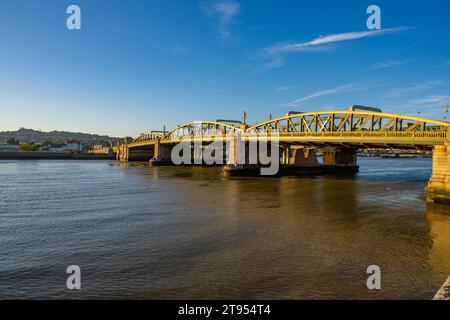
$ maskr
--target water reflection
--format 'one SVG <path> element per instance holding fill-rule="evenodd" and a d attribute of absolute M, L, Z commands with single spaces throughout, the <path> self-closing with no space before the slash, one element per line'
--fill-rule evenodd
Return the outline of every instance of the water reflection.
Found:
<path fill-rule="evenodd" d="M 434 271 L 430 274 L 434 275 L 433 282 L 437 284 L 433 288 L 437 291 L 440 287 L 439 283 L 443 284 L 447 278 L 444 274 L 449 273 L 450 265 L 450 211 L 448 207 L 444 205 L 434 204 L 427 204 L 427 210 L 426 217 L 430 225 L 430 231 L 433 243 L 432 247 L 430 251 L 429 259 Z"/>
<path fill-rule="evenodd" d="M 181 167 L 150 167 L 146 164 L 117 165 L 113 162 L 7 162 L 0 173 L 2 184 L 0 215 L 0 241 L 2 248 L 0 263 L 0 297 L 137 298 L 314 298 L 408 298 L 429 299 L 450 273 L 450 215 L 446 206 L 426 206 L 421 196 L 429 174 L 429 163 L 425 161 L 397 161 L 362 160 L 360 173 L 350 179 L 331 176 L 316 177 L 240 178 L 223 176 L 221 168 Z M 83 292 L 68 294 L 60 284 L 65 282 L 65 266 L 75 262 L 85 269 Z M 366 267 L 373 263 L 382 268 L 382 291 L 366 290 Z M 413 179 L 402 171 L 405 166 L 414 167 Z"/>

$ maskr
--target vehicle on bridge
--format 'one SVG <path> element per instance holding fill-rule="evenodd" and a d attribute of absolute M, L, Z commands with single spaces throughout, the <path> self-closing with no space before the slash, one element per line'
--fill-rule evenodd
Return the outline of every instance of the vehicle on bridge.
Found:
<path fill-rule="evenodd" d="M 353 105 L 348 109 L 351 111 L 365 111 L 376 112 L 380 112 L 381 114 L 382 110 L 381 109 L 374 107 L 365 106 L 357 105 Z"/>

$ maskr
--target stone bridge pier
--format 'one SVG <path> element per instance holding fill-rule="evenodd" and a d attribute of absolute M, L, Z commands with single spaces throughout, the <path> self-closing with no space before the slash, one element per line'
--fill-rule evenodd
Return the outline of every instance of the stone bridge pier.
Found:
<path fill-rule="evenodd" d="M 315 149 L 304 148 L 300 148 L 293 146 L 285 149 L 282 153 L 282 164 L 285 165 L 299 167 L 318 167 L 319 165 L 317 158 Z"/>
<path fill-rule="evenodd" d="M 153 157 L 150 161 L 151 166 L 152 165 L 172 165 L 171 155 L 174 145 L 168 144 L 162 144 L 158 141 L 154 146 L 154 153 Z"/>
<path fill-rule="evenodd" d="M 257 142 L 239 141 L 236 139 L 233 144 L 227 145 L 225 152 L 226 156 L 226 164 L 223 169 L 226 175 L 237 176 L 249 176 L 272 175 L 277 175 L 280 170 L 270 170 L 269 174 L 266 168 L 275 168 L 279 169 L 282 164 L 282 149 L 278 142 L 262 141 Z"/>
<path fill-rule="evenodd" d="M 128 148 L 126 144 L 121 144 L 118 149 L 116 155 L 116 160 L 121 162 L 124 161 L 124 162 L 128 161 Z"/>
<path fill-rule="evenodd" d="M 154 149 L 153 148 L 139 149 L 130 148 L 125 144 L 119 147 L 116 154 L 116 160 L 119 161 L 123 162 L 134 161 L 148 161 L 152 158 L 154 153 Z"/>
<path fill-rule="evenodd" d="M 426 199 L 428 202 L 432 202 L 450 204 L 450 142 L 444 145 L 438 145 L 433 147 L 432 162 L 432 175 L 425 190 L 426 194 Z"/>
<path fill-rule="evenodd" d="M 248 143 L 245 143 L 244 155 L 237 156 L 235 152 L 228 151 L 228 155 L 233 159 L 232 163 L 227 164 L 224 168 L 225 173 L 232 175 L 255 175 L 259 176 L 261 173 L 261 168 L 273 167 L 274 166 L 278 168 L 277 172 L 274 175 L 313 173 L 321 173 L 323 168 L 318 162 L 315 149 L 305 148 L 294 145 L 278 145 L 273 151 L 269 142 L 261 151 L 261 144 L 255 145 L 254 149 L 250 148 Z M 270 158 L 270 163 L 267 163 L 266 156 Z M 264 161 L 260 158 L 263 156 L 266 158 Z M 276 149 L 276 154 L 272 154 Z"/>
<path fill-rule="evenodd" d="M 324 147 L 323 150 L 323 164 L 326 171 L 335 173 L 344 172 L 353 173 L 351 172 L 356 172 L 359 170 L 359 166 L 357 164 L 357 148 L 337 147 Z"/>
<path fill-rule="evenodd" d="M 149 149 L 128 149 L 128 161 L 139 161 L 146 162 L 153 158 L 154 154 L 154 152 L 153 148 Z"/>

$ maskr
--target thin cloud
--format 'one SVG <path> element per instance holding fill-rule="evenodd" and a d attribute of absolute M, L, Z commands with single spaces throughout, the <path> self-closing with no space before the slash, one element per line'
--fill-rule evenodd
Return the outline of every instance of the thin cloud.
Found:
<path fill-rule="evenodd" d="M 368 88 L 366 87 L 359 86 L 353 83 L 351 83 L 331 88 L 318 91 L 317 91 L 309 95 L 297 99 L 281 105 L 283 107 L 289 107 L 298 105 L 306 101 L 316 98 L 328 95 L 336 94 L 344 92 L 350 92 L 362 90 Z"/>
<path fill-rule="evenodd" d="M 292 89 L 292 86 L 280 86 L 282 87 L 278 87 L 273 90 L 277 92 L 284 91 Z"/>
<path fill-rule="evenodd" d="M 427 95 L 422 97 L 400 101 L 394 102 L 385 102 L 384 104 L 390 106 L 391 110 L 395 110 L 395 113 L 408 114 L 412 114 L 417 112 L 421 112 L 421 116 L 427 117 L 427 115 L 432 118 L 439 118 L 441 117 L 446 105 L 449 105 L 450 101 L 450 96 L 446 95 Z"/>
<path fill-rule="evenodd" d="M 211 0 L 209 1 L 203 1 L 200 3 L 200 7 L 203 14 L 208 17 L 216 17 L 219 22 L 219 31 L 222 37 L 225 39 L 229 38 L 232 35 L 230 30 L 231 26 L 235 21 L 236 16 L 241 13 L 241 6 L 239 2 L 232 0 Z"/>
<path fill-rule="evenodd" d="M 354 40 L 365 38 L 397 33 L 411 29 L 411 27 L 396 27 L 394 28 L 390 28 L 378 30 L 370 31 L 349 32 L 347 33 L 333 34 L 319 37 L 307 42 L 287 44 L 277 45 L 264 49 L 267 54 L 278 54 L 294 52 L 300 52 L 312 47 L 324 45 L 338 42 Z"/>
<path fill-rule="evenodd" d="M 394 27 L 380 30 L 351 32 L 327 35 L 325 36 L 321 36 L 310 41 L 298 43 L 279 44 L 262 49 L 256 56 L 258 59 L 267 61 L 258 69 L 264 71 L 282 67 L 285 63 L 284 55 L 291 53 L 306 52 L 319 52 L 332 50 L 341 42 L 392 34 L 398 33 L 415 28 L 416 27 Z"/>
<path fill-rule="evenodd" d="M 382 69 L 391 68 L 397 66 L 406 64 L 411 62 L 413 60 L 403 60 L 399 61 L 393 60 L 389 60 L 391 61 L 381 62 L 376 64 L 372 66 L 371 65 L 371 69 Z"/>
<path fill-rule="evenodd" d="M 437 119 L 442 117 L 445 106 L 450 104 L 450 94 L 449 96 L 450 83 L 446 80 L 429 80 L 407 86 L 393 89 L 385 95 L 382 95 L 383 99 L 380 104 L 388 106 L 396 113 L 412 114 L 420 112 L 422 116 L 429 116 Z"/>
<path fill-rule="evenodd" d="M 409 104 L 416 106 L 433 107 L 437 107 L 441 106 L 443 107 L 449 104 L 450 102 L 450 96 L 440 95 L 431 95 L 433 96 L 428 96 L 423 98 L 415 99 L 409 101 Z"/>
<path fill-rule="evenodd" d="M 423 82 L 414 84 L 406 87 L 395 88 L 389 91 L 385 96 L 392 98 L 408 96 L 414 94 L 422 92 L 431 90 L 435 92 L 438 91 L 447 90 L 448 86 L 447 81 L 441 80 L 429 80 Z"/>
<path fill-rule="evenodd" d="M 263 71 L 280 68 L 281 67 L 284 65 L 284 60 L 281 56 L 277 56 L 273 59 L 263 64 L 262 68 L 261 68 Z"/>

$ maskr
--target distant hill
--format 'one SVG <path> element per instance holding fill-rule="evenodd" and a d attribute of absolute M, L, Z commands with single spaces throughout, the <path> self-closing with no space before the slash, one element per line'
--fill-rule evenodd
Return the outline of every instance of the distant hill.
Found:
<path fill-rule="evenodd" d="M 114 137 L 110 137 L 106 135 L 102 135 L 82 133 L 77 132 L 55 131 L 45 132 L 31 129 L 21 128 L 16 131 L 0 131 L 0 143 L 6 143 L 6 139 L 13 138 L 19 139 L 20 143 L 25 143 L 29 142 L 38 143 L 42 143 L 46 141 L 50 141 L 53 142 L 58 141 L 62 142 L 70 140 L 76 140 L 81 142 L 85 146 L 90 146 L 98 144 L 104 144 L 111 141 L 114 145 L 118 141 L 123 140 L 123 138 Z"/>

